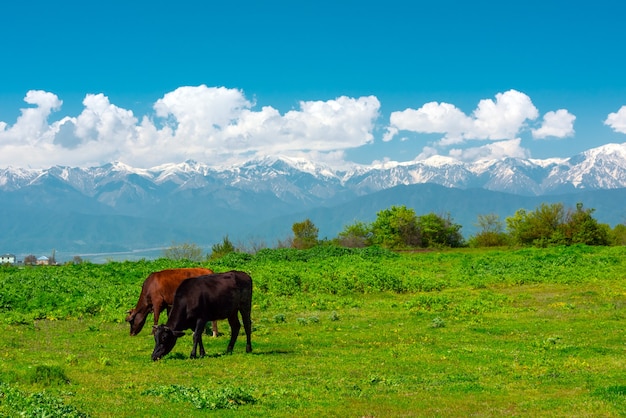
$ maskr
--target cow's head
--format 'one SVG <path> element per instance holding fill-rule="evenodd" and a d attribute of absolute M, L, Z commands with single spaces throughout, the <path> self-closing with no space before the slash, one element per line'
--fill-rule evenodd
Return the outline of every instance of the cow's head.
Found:
<path fill-rule="evenodd" d="M 130 324 L 130 335 L 133 336 L 137 335 L 142 329 L 146 321 L 147 314 L 139 312 L 135 309 L 128 311 L 128 315 L 125 320 Z"/>
<path fill-rule="evenodd" d="M 155 342 L 155 347 L 152 354 L 152 360 L 155 361 L 160 359 L 164 356 L 168 354 L 173 348 L 178 338 L 184 335 L 184 332 L 180 331 L 176 331 L 172 330 L 165 325 L 159 325 L 153 327 L 153 331 Z"/>

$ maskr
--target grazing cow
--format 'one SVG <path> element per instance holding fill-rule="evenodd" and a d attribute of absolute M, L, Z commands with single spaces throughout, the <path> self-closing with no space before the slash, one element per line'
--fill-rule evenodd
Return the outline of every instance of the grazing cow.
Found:
<path fill-rule="evenodd" d="M 176 291 L 171 313 L 166 324 L 155 326 L 154 331 L 155 346 L 152 356 L 153 361 L 158 360 L 170 352 L 173 348 L 178 338 L 184 335 L 184 330 L 193 329 L 193 348 L 189 358 L 195 358 L 198 345 L 200 350 L 200 357 L 204 356 L 205 352 L 202 340 L 202 333 L 207 322 L 222 319 L 228 319 L 231 330 L 231 337 L 226 351 L 231 354 L 241 327 L 237 312 L 241 313 L 247 339 L 246 346 L 246 352 L 251 352 L 251 315 L 252 293 L 252 278 L 247 274 L 240 271 L 229 271 L 231 272 L 200 276 L 193 279 L 183 281 Z"/>
<path fill-rule="evenodd" d="M 135 308 L 129 311 L 126 320 L 130 325 L 130 335 L 133 336 L 138 334 L 142 329 L 146 321 L 147 316 L 150 312 L 154 312 L 154 325 L 158 325 L 159 316 L 163 309 L 167 309 L 168 315 L 174 299 L 174 293 L 183 280 L 190 278 L 213 273 L 212 270 L 204 268 L 179 268 L 177 269 L 171 269 L 154 272 L 147 277 L 143 284 L 141 293 Z M 212 325 L 213 337 L 217 337 L 217 322 L 213 321 Z"/>

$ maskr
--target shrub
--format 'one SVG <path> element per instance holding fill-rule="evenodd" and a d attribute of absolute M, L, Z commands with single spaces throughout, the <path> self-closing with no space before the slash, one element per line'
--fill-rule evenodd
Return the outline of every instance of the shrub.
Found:
<path fill-rule="evenodd" d="M 61 399 L 55 398 L 43 392 L 28 394 L 20 391 L 0 381 L 0 407 L 6 407 L 11 413 L 11 415 L 2 415 L 3 408 L 0 408 L 0 415 L 5 416 L 44 417 L 83 418 L 87 418 L 90 416 L 72 406 L 66 405 Z"/>
<path fill-rule="evenodd" d="M 223 239 L 221 243 L 214 244 L 212 247 L 212 251 L 209 259 L 212 260 L 218 259 L 228 254 L 232 253 L 236 251 L 235 247 L 229 239 L 227 234 Z"/>
<path fill-rule="evenodd" d="M 293 223 L 292 230 L 294 234 L 293 243 L 293 247 L 300 249 L 305 249 L 314 247 L 317 243 L 319 230 L 313 223 L 309 218 L 304 221 L 299 223 Z"/>
<path fill-rule="evenodd" d="M 242 405 L 253 404 L 257 401 L 249 391 L 241 388 L 229 386 L 220 387 L 216 389 L 201 389 L 193 387 L 188 387 L 180 385 L 170 385 L 168 386 L 159 386 L 155 388 L 144 391 L 141 395 L 156 396 L 161 396 L 173 402 L 189 402 L 197 409 L 207 409 L 211 410 L 230 409 L 235 409 Z"/>

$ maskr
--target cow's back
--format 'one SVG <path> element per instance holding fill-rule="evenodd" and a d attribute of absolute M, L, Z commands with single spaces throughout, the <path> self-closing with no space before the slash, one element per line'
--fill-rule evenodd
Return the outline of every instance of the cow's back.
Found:
<path fill-rule="evenodd" d="M 160 298 L 168 305 L 172 305 L 174 298 L 175 291 L 184 280 L 202 275 L 213 274 L 212 270 L 204 268 L 181 268 L 177 269 L 168 269 L 152 273 L 146 280 L 144 287 L 150 299 Z"/>
<path fill-rule="evenodd" d="M 181 283 L 176 291 L 171 315 L 168 321 L 169 325 L 186 323 L 188 318 L 203 318 L 211 321 L 225 319 L 229 317 L 233 312 L 243 308 L 248 311 L 251 309 L 252 291 L 252 278 L 244 272 L 234 271 L 219 273 L 199 276 L 189 280 L 185 280 Z M 186 329 L 193 325 L 185 324 Z"/>

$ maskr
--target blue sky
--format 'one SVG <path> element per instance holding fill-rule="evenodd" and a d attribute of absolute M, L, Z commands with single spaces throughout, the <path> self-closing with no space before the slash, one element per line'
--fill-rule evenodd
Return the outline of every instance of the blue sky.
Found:
<path fill-rule="evenodd" d="M 509 156 L 538 158 L 565 157 L 608 143 L 626 143 L 626 33 L 623 29 L 624 3 L 602 0 L 581 5 L 563 1 L 447 1 L 431 2 L 409 1 L 230 1 L 160 1 L 56 2 L 38 1 L 5 3 L 0 6 L 0 40 L 0 166 L 43 167 L 54 165 L 91 166 L 117 160 L 143 168 L 191 159 L 212 164 L 226 164 L 257 156 L 282 154 L 310 158 L 338 166 L 350 162 L 410 161 L 440 154 L 468 161 Z"/>

